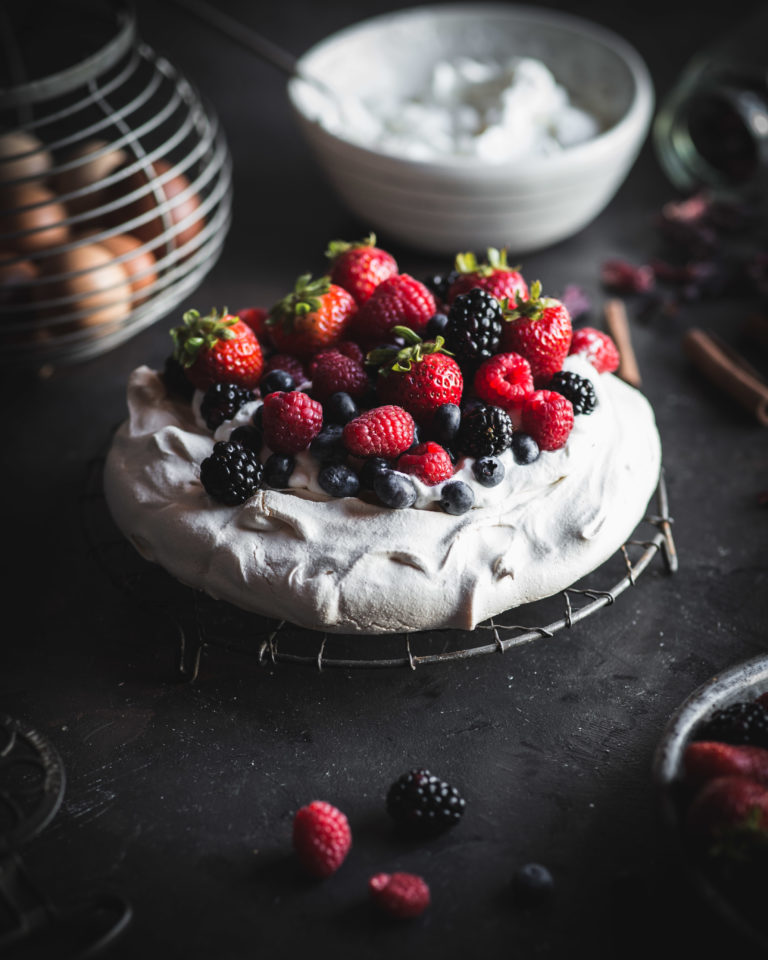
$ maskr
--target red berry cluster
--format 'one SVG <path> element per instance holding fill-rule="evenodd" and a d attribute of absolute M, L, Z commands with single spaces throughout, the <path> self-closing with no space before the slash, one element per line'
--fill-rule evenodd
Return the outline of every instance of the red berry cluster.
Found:
<path fill-rule="evenodd" d="M 418 497 L 411 477 L 428 486 L 446 485 L 451 488 L 439 504 L 449 513 L 465 512 L 475 503 L 472 489 L 453 475 L 462 459 L 486 448 L 495 456 L 511 445 L 513 430 L 526 435 L 538 450 L 555 451 L 566 443 L 575 418 L 571 400 L 553 378 L 570 352 L 582 354 L 599 373 L 616 369 L 619 354 L 608 336 L 588 327 L 573 332 L 569 312 L 561 301 L 542 295 L 540 282 L 528 285 L 517 267 L 508 266 L 505 252 L 490 248 L 481 264 L 472 253 L 458 254 L 453 270 L 423 283 L 400 270 L 392 254 L 378 247 L 374 235 L 354 244 L 336 240 L 329 245 L 327 272 L 316 278 L 306 272 L 272 308 L 248 307 L 233 315 L 187 313 L 173 333 L 175 347 L 171 363 L 194 388 L 205 391 L 220 382 L 259 391 L 263 403 L 249 432 L 240 431 L 233 442 L 244 442 L 264 464 L 261 484 L 288 487 L 295 455 L 307 450 L 319 460 L 318 484 L 331 496 L 354 496 L 367 489 L 385 505 L 396 508 L 412 505 Z M 463 419 L 464 410 L 480 404 L 495 411 L 490 416 Z M 166 367 L 167 384 L 174 371 Z"/>

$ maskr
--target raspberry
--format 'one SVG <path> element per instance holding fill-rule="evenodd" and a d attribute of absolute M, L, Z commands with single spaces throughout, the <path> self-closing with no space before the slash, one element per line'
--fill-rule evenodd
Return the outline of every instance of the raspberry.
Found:
<path fill-rule="evenodd" d="M 555 374 L 547 386 L 547 389 L 558 392 L 571 401 L 575 415 L 582 414 L 587 415 L 593 412 L 597 404 L 597 398 L 594 386 L 590 380 L 575 373 L 566 371 L 561 371 Z"/>
<path fill-rule="evenodd" d="M 324 878 L 331 875 L 341 866 L 349 851 L 352 841 L 351 832 L 347 818 L 340 810 L 325 801 L 315 801 L 297 811 L 293 823 L 293 845 L 300 861 L 309 874 L 318 878 Z"/>
<path fill-rule="evenodd" d="M 421 915 L 430 904 L 430 891 L 425 881 L 417 875 L 399 872 L 392 874 L 380 873 L 369 880 L 369 893 L 376 906 L 392 916 L 403 918 L 411 918 Z"/>
<path fill-rule="evenodd" d="M 345 425 L 343 435 L 344 446 L 354 455 L 360 457 L 382 457 L 388 459 L 397 457 L 412 445 L 414 434 L 414 422 L 412 416 L 401 407 L 394 405 L 385 405 L 366 411 Z"/>
<path fill-rule="evenodd" d="M 573 337 L 568 354 L 580 354 L 600 373 L 613 372 L 618 368 L 620 359 L 618 349 L 610 336 L 592 327 L 582 327 L 573 331 Z"/>
<path fill-rule="evenodd" d="M 218 382 L 209 387 L 205 393 L 201 402 L 200 412 L 208 428 L 214 432 L 224 421 L 233 419 L 242 406 L 255 398 L 254 393 L 249 389 L 233 383 Z"/>
<path fill-rule="evenodd" d="M 312 395 L 323 404 L 333 393 L 344 392 L 354 398 L 360 399 L 368 390 L 370 382 L 362 363 L 336 349 L 327 349 L 319 352 L 312 361 L 310 367 L 310 375 L 312 382 Z"/>
<path fill-rule="evenodd" d="M 303 384 L 307 379 L 303 365 L 299 359 L 289 354 L 276 353 L 271 356 L 264 367 L 264 374 L 277 370 L 281 370 L 289 374 L 293 379 L 297 386 Z"/>
<path fill-rule="evenodd" d="M 483 362 L 475 374 L 474 385 L 476 394 L 487 403 L 502 408 L 508 412 L 520 410 L 528 396 L 533 392 L 534 384 L 530 366 L 527 360 L 517 353 L 500 353 Z"/>
<path fill-rule="evenodd" d="M 424 836 L 436 835 L 456 825 L 464 814 L 465 802 L 456 788 L 441 780 L 426 769 L 413 769 L 394 782 L 388 791 L 386 803 L 388 813 L 399 827 L 407 832 Z"/>
<path fill-rule="evenodd" d="M 498 350 L 504 328 L 502 309 L 498 300 L 487 291 L 478 286 L 468 292 L 455 297 L 450 308 L 444 332 L 447 347 L 457 359 L 460 364 L 468 363 L 473 365 L 493 355 Z"/>
<path fill-rule="evenodd" d="M 433 441 L 429 441 L 418 445 L 412 449 L 402 454 L 397 463 L 397 470 L 415 476 L 424 483 L 430 486 L 438 484 L 450 478 L 453 474 L 453 467 L 450 457 L 443 447 Z"/>
<path fill-rule="evenodd" d="M 291 454 L 306 449 L 314 437 L 319 433 L 322 426 L 323 414 L 321 404 L 300 391 L 284 392 L 278 391 L 268 395 L 264 400 L 263 405 L 262 423 L 265 443 L 274 453 Z"/>
<path fill-rule="evenodd" d="M 239 505 L 249 499 L 260 485 L 262 477 L 262 468 L 256 453 L 240 444 L 228 441 L 215 443 L 212 455 L 201 462 L 200 478 L 206 492 L 214 499 L 228 506 Z"/>
<path fill-rule="evenodd" d="M 457 438 L 457 448 L 469 456 L 477 458 L 497 455 L 510 447 L 513 435 L 513 424 L 508 414 L 498 406 L 479 405 L 466 409 L 462 419 Z"/>
<path fill-rule="evenodd" d="M 553 451 L 559 449 L 565 445 L 574 423 L 573 407 L 570 400 L 558 393 L 547 390 L 537 390 L 529 396 L 522 410 L 522 429 L 534 439 L 541 450 Z"/>
<path fill-rule="evenodd" d="M 372 295 L 360 309 L 352 321 L 353 330 L 358 334 L 358 339 L 365 344 L 384 342 L 388 339 L 390 330 L 396 325 L 407 326 L 420 335 L 424 334 L 428 322 L 437 310 L 433 295 L 424 285 L 407 274 L 399 274 L 385 280 L 377 286 Z"/>

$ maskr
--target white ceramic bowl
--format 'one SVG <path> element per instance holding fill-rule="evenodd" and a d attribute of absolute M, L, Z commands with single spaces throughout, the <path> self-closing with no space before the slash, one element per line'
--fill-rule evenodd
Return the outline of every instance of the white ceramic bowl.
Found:
<path fill-rule="evenodd" d="M 488 246 L 507 247 L 512 255 L 537 250 L 578 232 L 603 210 L 625 178 L 647 134 L 655 98 L 649 72 L 637 52 L 618 35 L 576 16 L 524 6 L 494 4 L 460 4 L 417 7 L 365 20 L 323 40 L 299 59 L 300 74 L 321 78 L 329 88 L 366 97 L 385 87 L 411 97 L 423 87 L 436 61 L 457 56 L 505 60 L 518 54 L 541 60 L 570 93 L 572 102 L 599 117 L 603 130 L 596 138 L 549 156 L 497 163 L 447 157 L 436 162 L 407 159 L 368 149 L 327 130 L 318 120 L 318 92 L 299 78 L 289 83 L 289 96 L 305 136 L 343 201 L 365 224 L 385 236 L 426 251 L 449 254 Z"/>

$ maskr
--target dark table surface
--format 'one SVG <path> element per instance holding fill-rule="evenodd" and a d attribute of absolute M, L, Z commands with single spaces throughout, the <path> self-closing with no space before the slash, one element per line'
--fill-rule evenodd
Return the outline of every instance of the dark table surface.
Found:
<path fill-rule="evenodd" d="M 30 872 L 56 903 L 106 890 L 120 892 L 134 905 L 133 923 L 109 956 L 181 958 L 293 957 L 324 952 L 340 957 L 379 956 L 563 956 L 722 955 L 733 935 L 691 893 L 659 828 L 650 773 L 653 751 L 670 713 L 695 687 L 715 673 L 766 649 L 766 513 L 756 497 L 768 484 L 765 431 L 696 374 L 681 352 L 681 336 L 688 326 L 712 326 L 733 340 L 752 304 L 738 299 L 686 305 L 679 314 L 632 322 L 645 393 L 657 412 L 680 564 L 672 577 L 658 560 L 617 603 L 569 631 L 499 655 L 409 669 L 349 671 L 260 664 L 254 658 L 210 647 L 195 683 L 179 682 L 173 670 L 179 641 L 171 622 L 127 592 L 94 545 L 92 471 L 125 411 L 125 378 L 141 362 L 160 367 L 169 349 L 169 317 L 107 355 L 39 378 L 8 373 L 3 384 L 6 575 L 0 707 L 48 736 L 61 753 L 68 777 L 63 806 L 51 824 L 22 851 Z M 161 3 L 143 0 L 138 7 L 140 34 L 184 70 L 220 114 L 234 158 L 235 218 L 221 259 L 188 305 L 270 305 L 305 270 L 318 271 L 328 239 L 361 237 L 369 227 L 351 218 L 327 187 L 292 122 L 280 74 Z M 646 261 L 656 249 L 655 213 L 673 194 L 647 142 L 630 176 L 606 211 L 578 235 L 545 251 L 521 257 L 524 271 L 554 293 L 575 282 L 594 298 L 593 322 L 600 324 L 600 263 L 611 255 Z M 663 4 L 610 5 L 596 1 L 560 4 L 622 32 L 649 62 L 661 98 L 690 54 L 750 6 L 729 3 L 729 13 L 710 5 L 690 16 Z M 382 801 L 391 780 L 413 765 L 426 766 L 460 787 L 467 799 L 466 817 L 454 831 L 430 843 L 408 844 L 392 836 Z M 242 3 L 223 5 L 296 54 L 341 26 L 398 4 L 344 2 Z M 304 881 L 290 854 L 290 828 L 295 809 L 314 799 L 329 799 L 349 815 L 354 849 L 340 873 L 322 884 Z M 434 905 L 422 919 L 406 924 L 383 923 L 368 910 L 365 883 L 374 872 L 420 872 L 431 884 Z M 556 896 L 545 911 L 522 910 L 509 895 L 512 872 L 531 859 L 548 865 L 556 879 Z M 407 271 L 419 277 L 445 267 L 444 260 L 404 249 L 380 236 Z"/>

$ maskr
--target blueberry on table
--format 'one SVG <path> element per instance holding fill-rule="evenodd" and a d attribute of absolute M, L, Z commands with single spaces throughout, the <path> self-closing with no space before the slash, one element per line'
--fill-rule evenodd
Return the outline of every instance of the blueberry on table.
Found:
<path fill-rule="evenodd" d="M 530 903 L 546 901 L 554 892 L 554 880 L 549 870 L 543 865 L 536 863 L 528 863 L 518 869 L 512 880 L 513 889 L 517 897 L 522 901 Z"/>
<path fill-rule="evenodd" d="M 329 464 L 321 469 L 318 475 L 318 482 L 321 488 L 330 496 L 339 498 L 356 496 L 359 491 L 360 483 L 358 477 L 351 468 L 344 464 Z"/>

